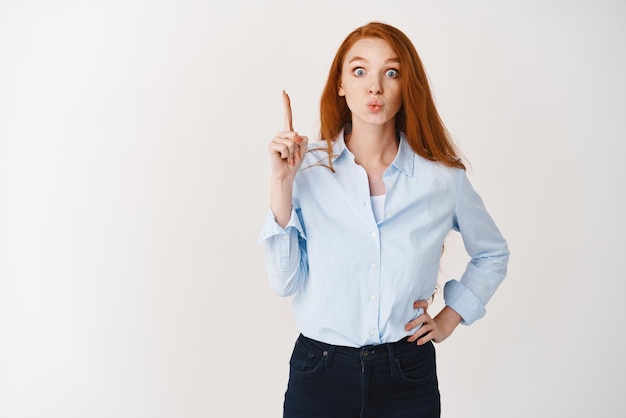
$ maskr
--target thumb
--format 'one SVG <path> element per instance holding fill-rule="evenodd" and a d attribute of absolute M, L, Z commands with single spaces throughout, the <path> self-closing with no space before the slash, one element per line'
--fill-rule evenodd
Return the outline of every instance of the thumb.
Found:
<path fill-rule="evenodd" d="M 426 311 L 429 305 L 428 301 L 424 300 L 418 300 L 420 301 L 415 301 L 413 304 L 413 308 L 416 309 L 424 309 L 424 311 Z"/>

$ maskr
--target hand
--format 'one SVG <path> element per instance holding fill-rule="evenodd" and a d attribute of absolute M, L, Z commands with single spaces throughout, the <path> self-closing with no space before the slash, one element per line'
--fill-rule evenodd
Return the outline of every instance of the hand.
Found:
<path fill-rule="evenodd" d="M 284 180 L 293 180 L 302 162 L 304 154 L 307 148 L 308 138 L 300 135 L 293 130 L 292 121 L 292 114 L 289 96 L 283 89 L 284 125 L 284 131 L 277 133 L 275 137 L 271 140 L 268 146 L 271 162 L 272 175 L 277 179 Z"/>
<path fill-rule="evenodd" d="M 450 336 L 456 327 L 462 320 L 461 316 L 448 306 L 444 307 L 440 313 L 434 319 L 426 312 L 429 305 L 428 301 L 424 300 L 414 302 L 413 307 L 416 309 L 422 308 L 424 313 L 419 316 L 405 325 L 405 330 L 409 331 L 421 325 L 417 331 L 408 338 L 408 342 L 417 342 L 418 345 L 422 345 L 432 340 L 436 343 L 440 343 Z"/>

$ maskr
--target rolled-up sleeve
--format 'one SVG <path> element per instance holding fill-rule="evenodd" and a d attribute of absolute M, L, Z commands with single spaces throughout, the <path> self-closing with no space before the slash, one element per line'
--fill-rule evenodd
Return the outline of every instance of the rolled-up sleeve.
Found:
<path fill-rule="evenodd" d="M 444 297 L 446 305 L 450 307 L 460 314 L 463 319 L 462 323 L 468 325 L 483 317 L 486 311 L 485 306 L 507 274 L 507 266 L 510 252 L 507 243 L 490 215 L 487 211 L 481 198 L 475 191 L 467 178 L 465 172 L 461 170 L 460 174 L 458 191 L 453 228 L 461 233 L 467 253 L 471 258 L 460 280 L 451 280 L 444 286 Z"/>
<path fill-rule="evenodd" d="M 296 210 L 292 209 L 290 220 L 284 229 L 276 222 L 273 212 L 268 209 L 265 222 L 257 242 L 264 245 L 265 263 L 271 289 L 280 296 L 288 296 L 297 292 L 306 275 L 308 267 L 306 252 L 306 236 Z"/>

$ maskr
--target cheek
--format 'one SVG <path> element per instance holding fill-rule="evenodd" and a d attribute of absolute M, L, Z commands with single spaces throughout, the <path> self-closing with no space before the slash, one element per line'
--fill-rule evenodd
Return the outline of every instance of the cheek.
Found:
<path fill-rule="evenodd" d="M 356 105 L 349 95 L 346 95 L 345 98 L 346 104 L 350 112 L 354 112 L 357 107 Z"/>

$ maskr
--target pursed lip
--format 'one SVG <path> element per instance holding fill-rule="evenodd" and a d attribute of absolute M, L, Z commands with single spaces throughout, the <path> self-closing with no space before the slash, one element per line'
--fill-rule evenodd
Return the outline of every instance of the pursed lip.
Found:
<path fill-rule="evenodd" d="M 370 111 L 375 112 L 381 110 L 384 104 L 383 102 L 377 99 L 370 99 L 372 100 L 368 101 L 366 105 Z"/>

